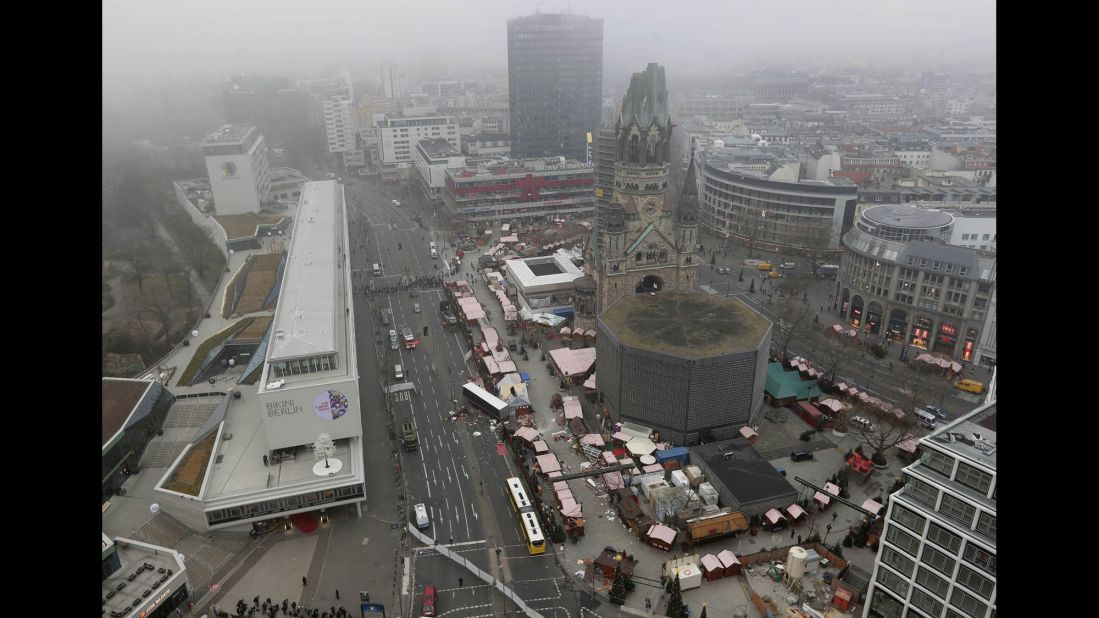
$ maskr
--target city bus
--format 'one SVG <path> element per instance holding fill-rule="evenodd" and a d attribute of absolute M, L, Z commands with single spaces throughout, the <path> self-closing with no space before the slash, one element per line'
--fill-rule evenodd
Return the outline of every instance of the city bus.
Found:
<path fill-rule="evenodd" d="M 511 477 L 506 480 L 510 504 L 517 514 L 522 532 L 527 544 L 529 553 L 533 555 L 545 553 L 545 540 L 538 522 L 537 516 L 524 488 L 521 481 L 518 477 Z"/>
<path fill-rule="evenodd" d="M 508 404 L 471 382 L 463 385 L 463 393 L 467 400 L 476 407 L 488 414 L 496 420 L 500 420 L 504 415 L 508 408 Z"/>

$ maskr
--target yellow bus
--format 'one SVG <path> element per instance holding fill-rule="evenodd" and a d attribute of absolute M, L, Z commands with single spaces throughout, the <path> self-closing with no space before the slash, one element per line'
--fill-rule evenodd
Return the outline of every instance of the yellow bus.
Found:
<path fill-rule="evenodd" d="M 527 544 L 529 553 L 533 555 L 545 553 L 545 540 L 532 504 L 519 477 L 511 477 L 506 480 L 510 502 L 519 519 L 520 527 Z"/>

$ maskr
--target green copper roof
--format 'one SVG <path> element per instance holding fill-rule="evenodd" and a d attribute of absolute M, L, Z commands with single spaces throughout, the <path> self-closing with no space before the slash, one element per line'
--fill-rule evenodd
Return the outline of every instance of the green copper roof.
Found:
<path fill-rule="evenodd" d="M 670 118 L 664 68 L 656 63 L 650 63 L 642 73 L 633 73 L 629 88 L 622 105 L 621 118 L 622 125 L 628 125 L 636 118 L 639 125 L 647 128 L 655 117 L 660 126 L 667 126 L 670 122 Z"/>

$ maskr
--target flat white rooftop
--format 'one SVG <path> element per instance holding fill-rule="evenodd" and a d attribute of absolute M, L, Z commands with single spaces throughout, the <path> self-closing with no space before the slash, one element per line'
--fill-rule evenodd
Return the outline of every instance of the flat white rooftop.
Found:
<path fill-rule="evenodd" d="M 338 250 L 342 246 L 337 201 L 343 198 L 335 180 L 308 182 L 304 184 L 272 327 L 273 335 L 268 350 L 268 362 L 337 352 L 337 302 L 338 278 L 344 274 L 338 266 L 340 258 Z"/>
<path fill-rule="evenodd" d="M 509 280 L 516 284 L 520 290 L 529 293 L 554 290 L 560 289 L 569 285 L 577 278 L 581 277 L 585 274 L 567 258 L 559 254 L 529 258 L 508 260 L 505 264 Z M 544 271 L 549 274 L 537 274 Z"/>

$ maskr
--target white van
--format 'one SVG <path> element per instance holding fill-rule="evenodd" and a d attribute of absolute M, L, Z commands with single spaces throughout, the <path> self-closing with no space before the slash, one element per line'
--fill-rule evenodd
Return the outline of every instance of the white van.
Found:
<path fill-rule="evenodd" d="M 935 430 L 937 423 L 937 418 L 931 413 L 925 410 L 920 409 L 914 411 L 918 423 L 928 429 Z"/>
<path fill-rule="evenodd" d="M 414 506 L 414 519 L 416 527 L 420 529 L 424 529 L 430 527 L 430 521 L 428 511 L 423 503 L 419 503 Z"/>
<path fill-rule="evenodd" d="M 438 254 L 435 242 L 430 242 L 430 250 L 431 258 L 435 259 L 438 258 Z"/>
<path fill-rule="evenodd" d="M 373 275 L 378 276 L 382 275 L 382 271 L 379 264 L 375 263 L 372 265 Z"/>
<path fill-rule="evenodd" d="M 403 380 L 404 378 L 403 367 L 399 364 L 394 365 L 394 376 L 396 380 Z"/>

